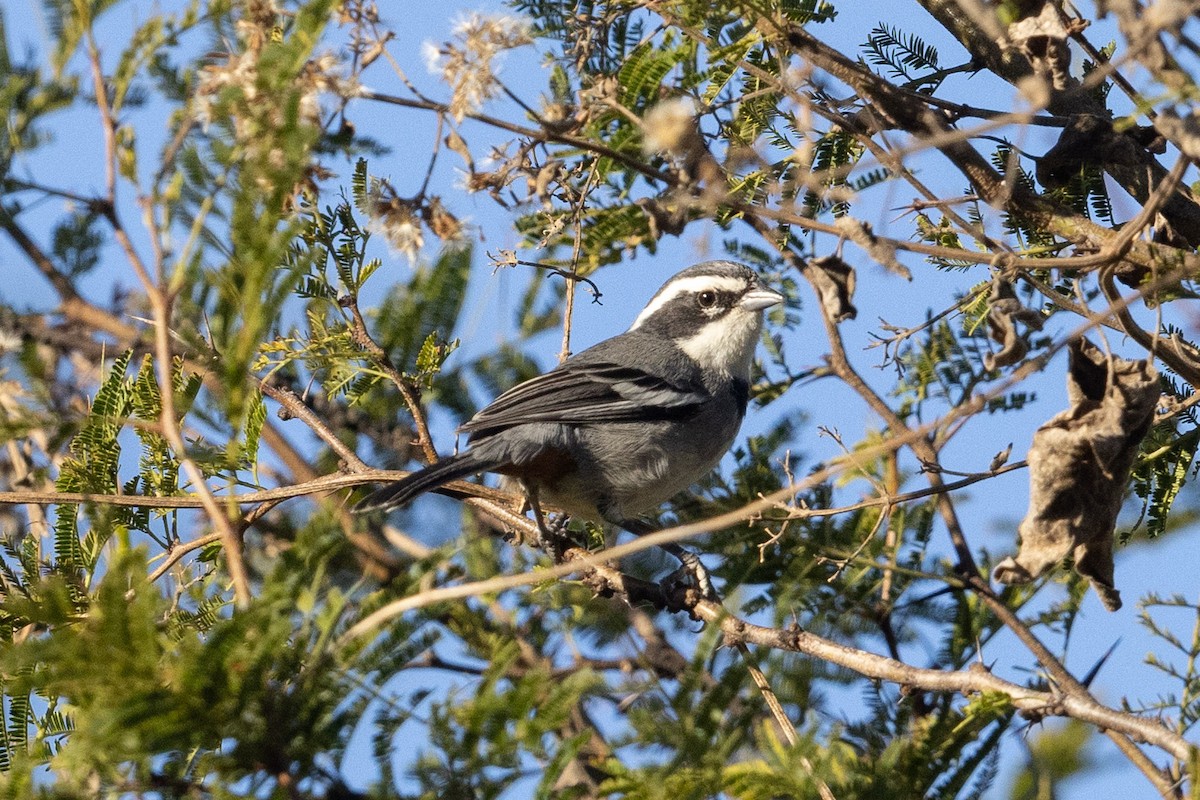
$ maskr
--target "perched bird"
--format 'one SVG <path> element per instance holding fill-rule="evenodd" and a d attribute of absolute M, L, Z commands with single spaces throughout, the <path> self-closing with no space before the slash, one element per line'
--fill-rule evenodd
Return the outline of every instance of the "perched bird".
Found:
<path fill-rule="evenodd" d="M 784 300 L 780 294 L 762 286 L 753 270 L 730 261 L 709 261 L 687 268 L 669 279 L 650 300 L 627 332 L 601 342 L 567 359 L 558 367 L 506 391 L 459 428 L 467 434 L 467 449 L 376 490 L 357 505 L 357 511 L 392 510 L 450 481 L 481 472 L 494 472 L 520 479 L 542 527 L 540 503 L 545 502 L 573 516 L 609 523 L 640 535 L 653 529 L 637 515 L 648 512 L 709 473 L 731 446 L 745 414 L 749 396 L 750 367 L 762 326 L 762 311 Z M 694 554 L 677 545 L 665 548 L 679 558 L 705 594 L 713 593 L 706 573 Z"/>

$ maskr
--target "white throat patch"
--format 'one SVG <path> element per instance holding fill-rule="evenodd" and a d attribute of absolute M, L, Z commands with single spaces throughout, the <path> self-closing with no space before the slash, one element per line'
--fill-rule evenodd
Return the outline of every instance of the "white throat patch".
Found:
<path fill-rule="evenodd" d="M 762 315 L 757 311 L 750 311 L 736 306 L 725 315 L 709 322 L 697 333 L 686 339 L 677 342 L 678 346 L 705 371 L 748 380 L 752 361 L 763 322 Z"/>
<path fill-rule="evenodd" d="M 648 304 L 635 319 L 629 330 L 635 330 L 665 305 L 684 293 L 696 293 L 707 290 L 740 294 L 747 289 L 746 279 L 732 276 L 701 275 L 677 280 L 666 285 Z"/>

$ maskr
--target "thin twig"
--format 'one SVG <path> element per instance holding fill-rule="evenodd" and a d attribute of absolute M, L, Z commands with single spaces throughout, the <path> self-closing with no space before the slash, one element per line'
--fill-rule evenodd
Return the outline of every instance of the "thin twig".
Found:
<path fill-rule="evenodd" d="M 340 299 L 339 304 L 349 310 L 352 318 L 351 335 L 354 341 L 367 352 L 376 365 L 393 383 L 398 389 L 413 420 L 418 437 L 417 444 L 428 463 L 435 463 L 439 457 L 432 440 L 425 414 L 421 406 L 418 388 L 392 364 L 386 352 L 374 339 L 369 332 L 355 296 L 348 295 Z"/>
<path fill-rule="evenodd" d="M 937 490 L 937 506 L 959 560 L 958 570 L 1002 624 L 1013 632 L 1051 676 L 1066 699 L 1086 704 L 1097 704 L 1087 689 L 1075 679 L 1065 667 L 1017 616 L 1000 601 L 986 581 L 980 576 L 950 495 L 944 491 L 944 483 L 935 469 L 927 474 L 932 488 Z M 832 351 L 829 361 L 834 372 L 863 398 L 886 422 L 894 435 L 901 432 L 908 434 L 912 431 L 861 378 L 849 363 L 836 322 L 823 310 L 823 316 Z M 938 464 L 938 453 L 931 440 L 923 436 L 908 436 L 913 450 L 924 463 Z M 1096 321 L 1088 318 L 1085 328 L 1096 326 Z M 790 252 L 780 247 L 783 256 L 794 259 Z M 766 228 L 750 219 L 763 234 Z M 1110 313 L 1117 313 L 1114 309 L 1123 303 L 1116 303 Z M 775 241 L 773 237 L 763 235 L 769 241 Z"/>
<path fill-rule="evenodd" d="M 583 149 L 601 156 L 610 158 L 628 168 L 642 174 L 646 177 L 673 186 L 679 182 L 671 172 L 656 170 L 642 160 L 589 139 L 547 129 L 530 128 L 481 113 L 469 112 L 463 116 L 485 123 L 490 126 L 538 141 L 549 141 Z M 423 109 L 445 114 L 451 113 L 447 104 L 426 100 L 413 100 L 365 89 L 359 94 L 364 98 L 404 107 Z"/>
<path fill-rule="evenodd" d="M 268 380 L 262 380 L 259 385 L 262 393 L 279 403 L 290 416 L 300 419 L 339 457 L 347 469 L 353 472 L 366 472 L 371 468 L 359 458 L 357 454 L 338 437 L 291 389 L 274 385 Z"/>
<path fill-rule="evenodd" d="M 147 582 L 152 583 L 156 581 L 176 564 L 188 553 L 213 543 L 220 542 L 222 538 L 220 533 L 212 533 L 187 542 L 178 543 L 166 552 L 166 560 L 149 574 Z"/>
<path fill-rule="evenodd" d="M 483 114 L 472 113 L 467 116 L 494 127 L 538 141 L 548 141 L 564 144 L 615 160 L 623 166 L 669 186 L 677 186 L 678 178 L 669 172 L 656 170 L 640 160 L 594 141 L 553 131 L 526 127 Z M 948 128 L 936 134 L 942 138 L 928 142 L 956 154 L 973 153 L 970 163 L 955 161 L 956 166 L 974 180 L 987 177 L 991 188 L 1003 191 L 1007 185 L 973 149 L 961 146 L 966 139 L 981 131 L 965 132 Z M 809 218 L 802 210 L 790 208 L 785 204 L 777 209 L 748 204 L 728 196 L 724 201 L 739 214 L 753 214 L 806 230 L 840 236 L 837 226 Z M 878 236 L 878 241 L 898 250 L 971 263 L 989 264 L 995 262 L 995 253 L 936 245 Z M 1115 233 L 1084 218 L 1071 215 L 1059 209 L 1050 210 L 1049 204 L 1039 196 L 1027 197 L 1023 195 L 1020 200 L 1030 200 L 1038 215 L 1045 216 L 1059 227 L 1071 227 L 1074 238 L 1082 236 L 1104 242 L 1111 240 Z M 414 100 L 366 90 L 363 96 L 377 101 L 442 113 L 448 113 L 448 105 L 428 100 Z M 1062 257 L 1054 261 L 1056 267 L 1082 270 L 1102 266 L 1112 258 L 1107 254 Z M 1161 259 L 1155 248 L 1136 245 L 1127 256 L 1134 263 L 1147 266 Z M 1169 251 L 1193 272 L 1200 272 L 1200 256 L 1157 244 L 1157 251 Z M 1007 258 L 1005 265 L 1030 269 L 1045 269 L 1046 263 L 1013 255 Z M 910 155 L 907 150 L 892 151 L 891 158 Z M 968 225 L 965 232 L 973 236 L 977 233 Z M 984 196 L 985 201 L 994 202 L 996 197 Z M 922 135 L 926 140 L 935 134 Z"/>
<path fill-rule="evenodd" d="M 0 492 L 0 505 L 39 504 L 88 504 L 165 509 L 205 509 L 205 501 L 198 493 L 170 496 L 140 495 L 129 494 L 115 495 L 97 493 L 20 490 Z M 220 503 L 238 506 L 255 505 L 263 502 L 322 494 L 338 489 L 349 488 L 371 483 L 401 480 L 412 473 L 400 470 L 367 470 L 360 473 L 336 473 L 288 486 L 238 494 L 218 495 Z M 481 485 L 460 481 L 454 481 L 433 491 L 457 498 L 477 497 L 490 500 L 511 502 L 516 496 Z"/>
<path fill-rule="evenodd" d="M 116 121 L 112 116 L 107 97 L 107 88 L 102 71 L 99 52 L 90 29 L 87 34 L 88 53 L 97 105 L 101 116 L 104 135 L 107 197 L 108 201 L 107 216 L 115 236 L 143 286 L 153 311 L 154 319 L 155 364 L 161 402 L 160 416 L 163 435 L 178 457 L 181 469 L 196 488 L 210 521 L 220 534 L 237 604 L 241 608 L 248 606 L 251 600 L 248 575 L 242 558 L 241 541 L 223 508 L 218 505 L 202 472 L 189 456 L 176 419 L 173 372 L 173 356 L 169 330 L 172 300 L 168 293 L 161 257 L 156 260 L 158 281 L 153 280 L 119 219 L 116 209 Z M 157 231 L 150 230 L 151 239 L 157 242 Z"/>
<path fill-rule="evenodd" d="M 741 655 L 753 680 L 760 692 L 789 746 L 795 746 L 798 742 L 795 728 L 762 671 L 758 666 L 747 645 L 743 642 L 736 642 L 735 646 Z M 807 768 L 812 772 L 811 763 Z"/>
<path fill-rule="evenodd" d="M 742 641 L 736 641 L 734 645 L 742 657 L 752 678 L 789 746 L 795 747 L 798 741 L 795 728 L 762 671 L 757 665 L 746 643 Z M 816 773 L 815 767 L 807 756 L 801 754 L 800 759 L 802 766 L 816 785 L 818 793 L 823 800 L 837 800 L 828 786 Z"/>
<path fill-rule="evenodd" d="M 1143 773 L 1156 789 L 1163 800 L 1177 800 L 1182 796 L 1178 786 L 1164 774 L 1162 770 L 1133 742 L 1127 734 L 1113 730 L 1104 730 L 1105 734 L 1127 758 Z"/>
<path fill-rule="evenodd" d="M 730 615 L 720 604 L 700 599 L 688 606 L 702 620 L 719 625 L 731 644 L 740 640 L 776 649 L 805 653 L 872 678 L 931 691 L 964 693 L 996 692 L 1005 695 L 1016 708 L 1039 714 L 1065 715 L 1148 742 L 1183 760 L 1190 758 L 1194 749 L 1187 740 L 1153 720 L 1108 708 L 1091 698 L 1032 689 L 997 677 L 977 662 L 964 671 L 914 667 L 898 661 L 834 642 L 798 628 L 766 628 Z M 604 579 L 616 591 L 628 591 L 642 602 L 661 595 L 660 587 L 613 571 L 603 565 L 624 553 L 629 544 L 596 554 L 569 551 L 566 562 L 533 571 L 429 590 L 385 606 L 352 626 L 339 639 L 344 646 L 374 631 L 386 620 L 412 610 L 454 600 L 486 595 L 590 570 Z"/>
<path fill-rule="evenodd" d="M 579 259 L 581 254 L 583 235 L 583 213 L 592 182 L 597 174 L 597 161 L 593 160 L 589 174 L 573 205 L 574 236 L 569 275 L 566 280 L 562 343 L 558 362 L 563 363 L 571 354 L 570 341 L 573 318 L 576 285 L 578 278 Z"/>
<path fill-rule="evenodd" d="M 897 494 L 891 497 L 879 496 L 847 505 L 829 508 L 788 509 L 788 519 L 806 519 L 833 516 L 873 507 L 903 503 L 957 490 L 984 480 L 1027 467 L 1027 461 L 1018 461 L 1003 466 L 993 471 L 972 474 L 956 482 L 944 483 L 939 487 L 930 487 Z"/>
<path fill-rule="evenodd" d="M 552 273 L 566 280 L 585 284 L 592 295 L 594 303 L 599 303 L 603 295 L 598 286 L 593 280 L 545 262 L 517 259 L 513 250 L 501 250 L 498 255 L 493 256 L 491 252 L 485 253 L 498 266 L 529 266 Z"/>

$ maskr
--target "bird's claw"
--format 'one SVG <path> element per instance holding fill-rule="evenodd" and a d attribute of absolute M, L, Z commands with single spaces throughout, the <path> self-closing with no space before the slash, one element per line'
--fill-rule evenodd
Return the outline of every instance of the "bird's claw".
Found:
<path fill-rule="evenodd" d="M 716 591 L 709 573 L 697 554 L 689 550 L 681 548 L 671 552 L 681 562 L 681 566 L 665 579 L 664 586 L 670 594 L 679 589 L 685 589 L 690 585 L 699 593 L 702 599 L 720 603 L 720 598 Z"/>
<path fill-rule="evenodd" d="M 537 543 L 540 549 L 548 553 L 561 555 L 571 543 L 568 527 L 570 520 L 569 516 L 563 515 L 548 519 L 538 514 L 538 536 Z"/>

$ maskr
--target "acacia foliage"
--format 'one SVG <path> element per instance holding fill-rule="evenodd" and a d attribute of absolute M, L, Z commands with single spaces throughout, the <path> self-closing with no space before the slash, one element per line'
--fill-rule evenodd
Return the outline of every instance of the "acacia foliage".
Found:
<path fill-rule="evenodd" d="M 1149 660 L 1173 688 L 1152 696 L 1118 683 L 1121 700 L 1105 708 L 1087 689 L 1095 672 L 1067 670 L 1071 642 L 1104 630 L 1071 569 L 999 591 L 987 582 L 995 561 L 964 510 L 967 494 L 1004 507 L 1021 456 L 976 457 L 962 481 L 944 461 L 967 423 L 989 430 L 1058 418 L 1031 388 L 1040 369 L 1062 381 L 1061 352 L 1086 337 L 1158 368 L 1164 398 L 1118 438 L 1132 496 L 1116 545 L 1185 534 L 1197 442 L 1194 299 L 1200 210 L 1192 193 L 1196 46 L 1186 4 L 1109 2 L 1090 16 L 1050 3 L 919 0 L 906 7 L 921 25 L 872 19 L 820 0 L 514 2 L 511 14 L 475 14 L 428 36 L 429 83 L 393 41 L 396 11 L 360 1 L 201 3 L 145 11 L 132 33 L 111 22 L 133 3 L 48 1 L 49 51 L 0 50 L 3 190 L 0 226 L 15 268 L 50 287 L 51 302 L 4 301 L 1 406 L 6 540 L 0 558 L 0 794 L 11 797 L 978 797 L 1030 717 L 1070 716 L 1070 726 L 1038 740 L 1011 791 L 1018 797 L 1088 766 L 1098 729 L 1161 794 L 1192 787 L 1200 639 L 1176 614 L 1193 602 L 1139 590 L 1142 619 L 1158 643 Z M 712 252 L 752 264 L 791 298 L 773 317 L 754 388 L 759 428 L 739 442 L 722 470 L 666 508 L 663 523 L 724 519 L 701 541 L 725 599 L 723 609 L 655 582 L 666 569 L 652 552 L 566 578 L 542 571 L 565 555 L 518 544 L 531 530 L 495 493 L 461 486 L 454 506 L 425 502 L 384 522 L 347 513 L 359 485 L 452 448 L 445 419 L 465 420 L 480 400 L 537 372 L 536 345 L 576 319 L 575 300 L 603 290 L 611 265 L 631 257 L 667 276 L 649 256 L 700 230 Z M 471 284 L 492 280 L 490 265 L 520 276 L 512 341 L 455 355 Z M 55 139 L 88 137 L 104 155 L 90 176 L 55 169 Z M 488 254 L 472 248 L 468 193 L 494 204 L 509 233 L 487 230 Z M 850 325 L 858 305 L 912 284 L 921 303 Z M 807 411 L 844 453 L 816 460 L 795 444 Z M 533 586 L 479 589 L 442 601 L 434 590 L 524 572 Z M 816 399 L 827 392 L 869 411 L 865 429 Z M 604 533 L 575 523 L 573 557 L 603 545 Z M 515 81 L 498 67 L 502 56 L 542 65 Z"/>

